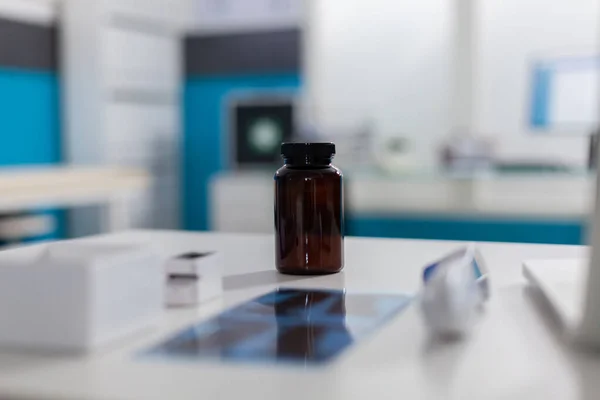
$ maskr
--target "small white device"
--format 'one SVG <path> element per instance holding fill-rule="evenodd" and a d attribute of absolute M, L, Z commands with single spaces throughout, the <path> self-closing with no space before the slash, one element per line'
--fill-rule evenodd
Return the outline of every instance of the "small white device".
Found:
<path fill-rule="evenodd" d="M 162 259 L 147 248 L 134 245 L 101 245 L 79 240 L 73 240 L 46 245 L 30 246 L 0 252 L 0 347 L 10 347 L 40 349 L 54 351 L 87 351 L 147 327 L 157 320 L 163 310 L 163 280 Z"/>
<path fill-rule="evenodd" d="M 596 182 L 595 204 L 592 223 L 592 231 L 589 258 L 567 259 L 526 260 L 523 264 L 523 274 L 530 284 L 545 301 L 544 303 L 558 322 L 567 338 L 577 343 L 594 347 L 600 347 L 600 173 L 597 173 Z M 600 142 L 598 140 L 596 150 L 600 152 Z"/>
<path fill-rule="evenodd" d="M 175 257 L 168 260 L 165 267 L 166 280 L 165 283 L 165 301 L 166 305 L 172 307 L 195 306 L 201 303 L 215 298 L 222 294 L 222 265 L 219 254 L 214 252 L 201 253 L 193 252 L 189 252 Z"/>
<path fill-rule="evenodd" d="M 468 332 L 472 324 L 476 311 L 489 296 L 489 277 L 480 255 L 474 245 L 469 245 L 426 267 L 423 272 L 423 288 L 421 296 L 421 307 L 425 322 L 434 335 L 453 337 L 461 336 Z"/>

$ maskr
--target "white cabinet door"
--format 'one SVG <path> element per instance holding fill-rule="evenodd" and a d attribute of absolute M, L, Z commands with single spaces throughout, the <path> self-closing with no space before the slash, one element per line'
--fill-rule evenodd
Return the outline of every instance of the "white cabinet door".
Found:
<path fill-rule="evenodd" d="M 179 200 L 177 178 L 179 169 L 180 97 L 182 55 L 181 32 L 184 10 L 189 9 L 192 0 L 67 0 L 65 6 L 70 17 L 64 21 L 69 28 L 65 48 L 70 56 L 64 61 L 70 71 L 65 78 L 76 91 L 69 92 L 68 120 L 78 122 L 75 130 L 70 126 L 71 135 L 76 139 L 88 133 L 85 151 L 90 148 L 101 155 L 100 160 L 109 164 L 142 167 L 150 172 L 154 181 L 152 187 L 137 196 L 131 205 L 131 213 L 134 227 L 142 228 L 177 227 Z M 78 148 L 71 152 L 81 159 L 89 157 L 83 150 Z M 73 110 L 84 104 L 84 109 Z M 82 76 L 87 79 L 74 79 Z"/>
<path fill-rule="evenodd" d="M 178 107 L 174 105 L 157 105 L 151 106 L 140 104 L 116 103 L 112 102 L 106 107 L 106 126 L 107 142 L 110 148 L 118 151 L 130 153 L 143 151 L 137 150 L 135 146 L 140 143 L 153 144 L 150 142 L 162 141 L 162 142 L 174 140 L 178 137 L 179 127 L 178 117 L 179 113 Z"/>
<path fill-rule="evenodd" d="M 154 228 L 173 229 L 179 227 L 179 192 L 178 175 L 180 159 L 178 134 L 179 126 L 177 106 L 152 106 L 136 104 L 111 103 L 106 108 L 107 122 L 107 161 L 112 164 L 147 168 L 152 174 L 154 181 L 152 187 L 132 205 L 132 218 L 136 228 Z"/>
<path fill-rule="evenodd" d="M 266 173 L 230 174 L 224 173 L 214 177 L 209 184 L 210 207 L 209 214 L 211 219 L 210 224 L 211 229 L 222 232 L 251 233 L 273 233 L 274 219 L 273 209 L 274 187 L 272 175 Z"/>
<path fill-rule="evenodd" d="M 103 31 L 102 49 L 103 53 L 102 60 L 108 87 L 114 90 L 136 90 L 156 95 L 170 96 L 173 100 L 176 96 L 179 83 L 179 41 L 175 38 L 115 28 L 108 28 Z"/>

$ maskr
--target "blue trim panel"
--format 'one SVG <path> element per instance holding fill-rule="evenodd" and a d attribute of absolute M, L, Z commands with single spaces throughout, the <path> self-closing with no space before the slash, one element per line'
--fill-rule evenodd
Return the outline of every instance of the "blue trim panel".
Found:
<path fill-rule="evenodd" d="M 59 85 L 56 73 L 50 72 L 42 72 L 24 71 L 13 69 L 0 69 L 0 108 L 1 112 L 0 125 L 0 137 L 2 141 L 0 148 L 0 166 L 8 166 L 34 164 L 54 164 L 60 162 L 61 158 L 60 118 L 59 109 Z"/>
<path fill-rule="evenodd" d="M 60 101 L 58 76 L 55 72 L 47 71 L 43 72 L 8 68 L 0 68 L 0 137 L 1 141 L 0 150 L 0 167 L 13 166 L 55 164 L 61 161 Z M 45 239 L 65 237 L 64 215 L 62 211 L 42 211 L 55 216 L 58 228 L 56 232 L 48 236 L 44 236 Z"/>
<path fill-rule="evenodd" d="M 535 243 L 560 244 L 580 244 L 584 242 L 585 227 L 582 221 L 519 220 L 511 219 L 476 218 L 470 219 L 466 218 L 433 216 L 405 216 L 399 215 L 389 216 L 356 216 L 348 215 L 346 219 L 347 235 L 354 236 L 448 240 Z"/>

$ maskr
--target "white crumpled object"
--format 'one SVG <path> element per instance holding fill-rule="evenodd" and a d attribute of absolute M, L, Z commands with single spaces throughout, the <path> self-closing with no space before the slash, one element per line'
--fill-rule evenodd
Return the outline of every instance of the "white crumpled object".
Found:
<path fill-rule="evenodd" d="M 432 333 L 437 336 L 458 337 L 468 333 L 481 306 L 489 297 L 489 277 L 480 254 L 473 243 L 426 267 L 423 272 L 423 287 L 421 295 L 421 309 L 426 324 Z"/>

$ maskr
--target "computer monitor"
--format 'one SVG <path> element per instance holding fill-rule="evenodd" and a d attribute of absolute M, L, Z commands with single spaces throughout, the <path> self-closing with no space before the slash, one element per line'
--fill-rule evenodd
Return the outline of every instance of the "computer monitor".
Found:
<path fill-rule="evenodd" d="M 530 126 L 536 130 L 565 135 L 590 135 L 598 129 L 599 121 L 600 56 L 565 56 L 561 57 L 548 57 L 539 59 L 533 64 L 530 116 Z"/>
<path fill-rule="evenodd" d="M 280 146 L 282 142 L 292 141 L 296 136 L 296 97 L 292 94 L 276 92 L 270 93 L 259 92 L 252 94 L 237 95 L 230 97 L 226 103 L 226 112 L 228 116 L 230 148 L 230 158 L 233 169 L 262 168 L 272 168 L 281 163 Z"/>

